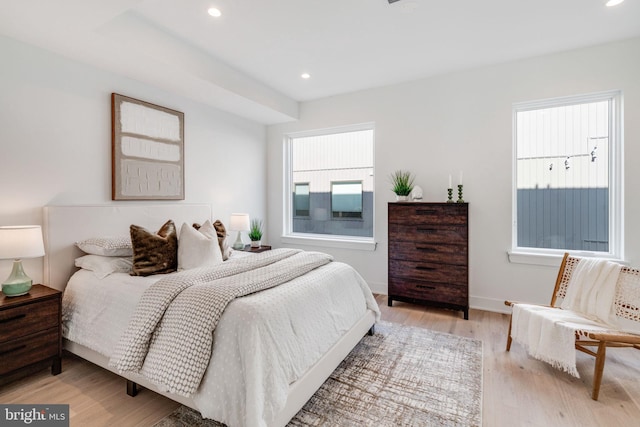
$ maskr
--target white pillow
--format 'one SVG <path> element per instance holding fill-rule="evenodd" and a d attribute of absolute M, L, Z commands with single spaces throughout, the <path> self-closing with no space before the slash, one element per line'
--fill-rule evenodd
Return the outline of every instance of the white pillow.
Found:
<path fill-rule="evenodd" d="M 131 240 L 130 236 L 105 237 L 97 237 L 86 239 L 82 241 L 76 242 L 76 246 L 83 251 L 88 254 L 106 256 L 132 256 L 133 252 Z"/>
<path fill-rule="evenodd" d="M 94 255 L 86 255 L 76 259 L 75 262 L 76 267 L 92 271 L 97 278 L 102 279 L 113 273 L 119 272 L 124 273 L 131 273 L 133 262 L 131 257 L 118 257 Z"/>
<path fill-rule="evenodd" d="M 178 244 L 178 271 L 204 267 L 210 267 L 223 262 L 222 255 L 219 244 L 216 231 L 211 222 L 208 220 L 197 230 L 185 222 L 181 227 Z"/>

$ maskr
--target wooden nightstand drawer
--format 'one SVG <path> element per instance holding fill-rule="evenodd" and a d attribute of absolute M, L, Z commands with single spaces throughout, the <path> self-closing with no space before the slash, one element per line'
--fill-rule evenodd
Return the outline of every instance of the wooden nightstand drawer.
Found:
<path fill-rule="evenodd" d="M 59 303 L 57 299 L 48 299 L 50 300 L 39 301 L 11 308 L 6 310 L 0 311 L 0 343 L 23 336 L 29 335 L 36 332 L 58 326 L 59 316 Z"/>
<path fill-rule="evenodd" d="M 58 326 L 37 333 L 13 340 L 1 343 L 0 346 L 0 374 L 4 374 L 39 361 L 55 357 L 59 355 L 59 343 Z"/>
<path fill-rule="evenodd" d="M 10 297 L 0 293 L 0 383 L 18 378 L 20 374 L 28 374 L 31 369 L 20 369 L 30 367 L 37 367 L 45 362 L 51 363 L 51 371 L 54 376 L 61 372 L 62 341 L 61 336 L 61 302 L 62 292 L 39 284 L 33 286 L 27 295 Z"/>

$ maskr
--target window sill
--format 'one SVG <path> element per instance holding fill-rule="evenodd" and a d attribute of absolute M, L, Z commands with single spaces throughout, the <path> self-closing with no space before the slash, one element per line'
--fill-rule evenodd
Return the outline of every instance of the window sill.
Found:
<path fill-rule="evenodd" d="M 326 235 L 283 235 L 280 241 L 284 244 L 306 245 L 313 246 L 360 250 L 367 251 L 375 251 L 377 243 L 371 238 L 351 238 L 340 236 L 331 237 Z"/>
<path fill-rule="evenodd" d="M 516 251 L 508 251 L 507 253 L 510 263 L 538 265 L 559 267 L 562 261 L 563 254 L 547 254 Z"/>
<path fill-rule="evenodd" d="M 513 263 L 546 266 L 559 267 L 562 261 L 565 251 L 551 252 L 537 252 L 519 250 L 515 251 L 507 251 L 509 262 Z M 608 254 L 582 251 L 569 251 L 573 257 L 574 256 L 588 258 L 600 258 L 607 259 L 611 261 L 619 262 L 624 264 L 625 262 L 615 257 Z"/>

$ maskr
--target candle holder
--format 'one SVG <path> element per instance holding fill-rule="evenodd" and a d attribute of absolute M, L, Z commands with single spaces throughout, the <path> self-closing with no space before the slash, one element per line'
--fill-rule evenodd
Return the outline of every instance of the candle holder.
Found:
<path fill-rule="evenodd" d="M 464 203 L 463 197 L 463 186 L 464 185 L 460 184 L 456 187 L 458 187 L 458 198 L 457 203 Z"/>
<path fill-rule="evenodd" d="M 454 202 L 452 198 L 453 190 L 452 188 L 449 188 L 447 189 L 448 197 L 447 203 L 452 203 Z"/>

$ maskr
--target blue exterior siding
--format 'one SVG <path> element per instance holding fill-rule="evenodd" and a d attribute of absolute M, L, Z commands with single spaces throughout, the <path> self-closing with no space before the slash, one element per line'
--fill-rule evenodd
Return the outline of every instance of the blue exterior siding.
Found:
<path fill-rule="evenodd" d="M 517 191 L 517 231 L 518 247 L 580 250 L 609 252 L 609 192 L 607 188 L 574 188 L 572 189 L 521 189 Z"/>

